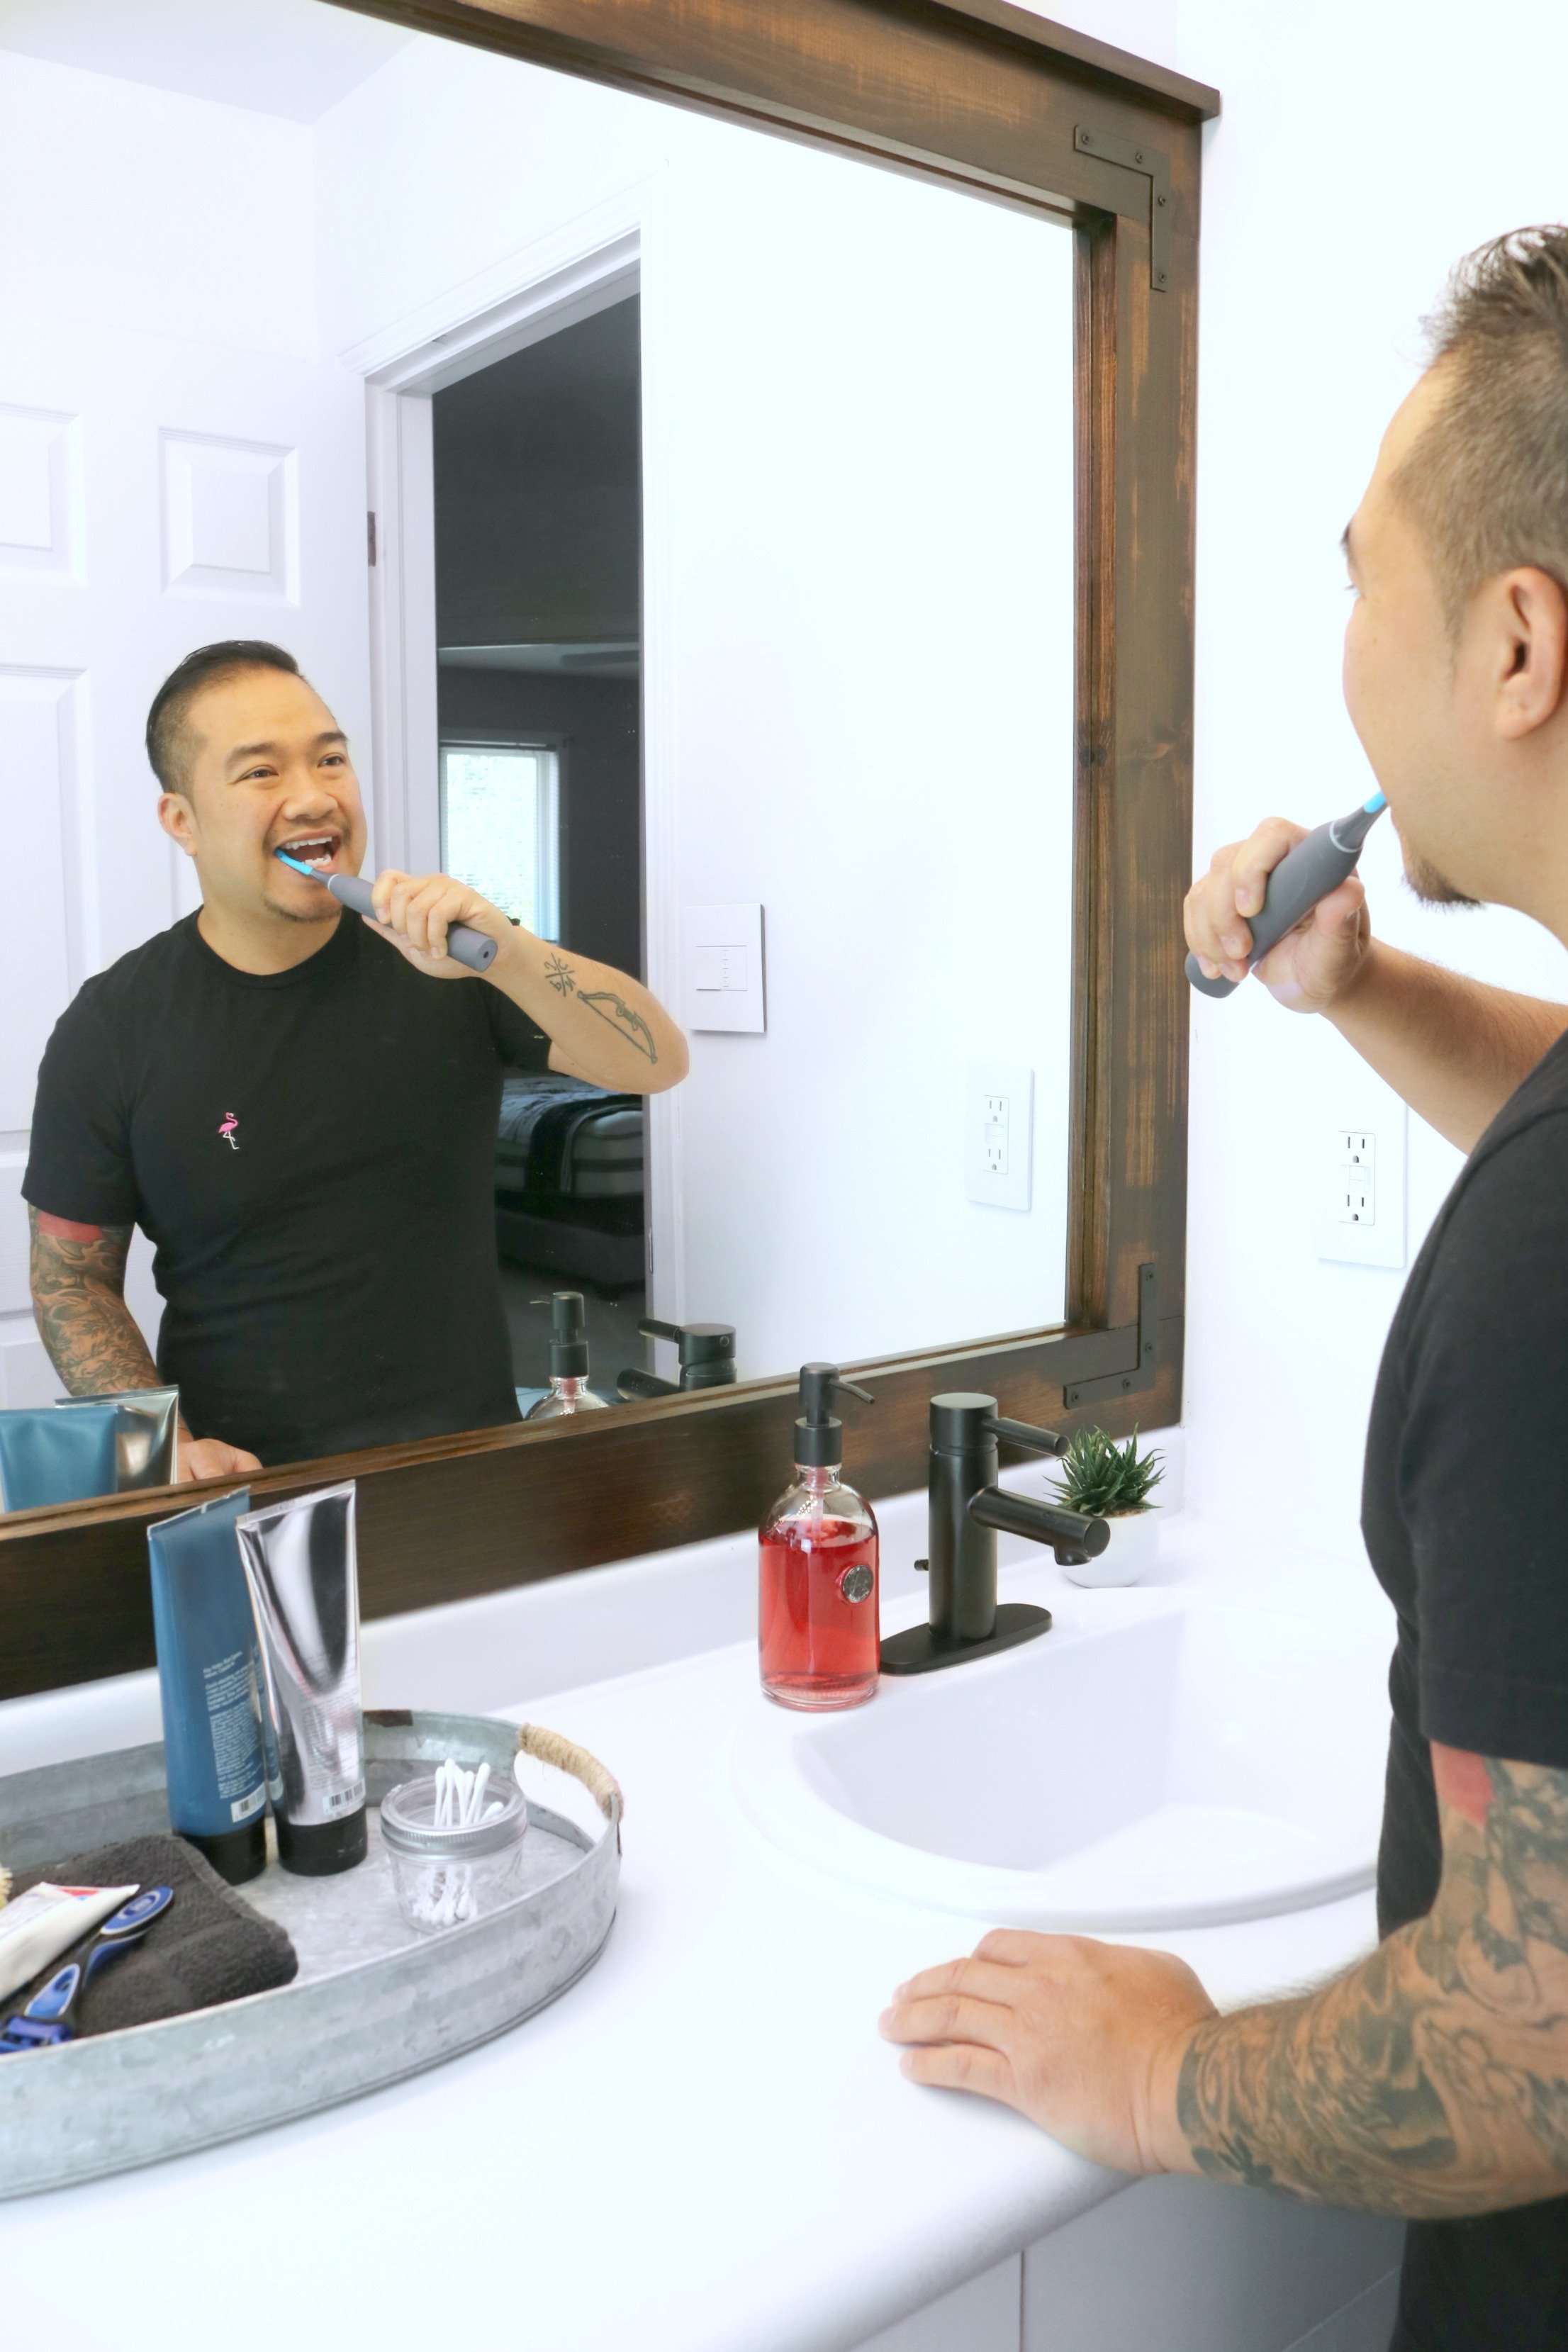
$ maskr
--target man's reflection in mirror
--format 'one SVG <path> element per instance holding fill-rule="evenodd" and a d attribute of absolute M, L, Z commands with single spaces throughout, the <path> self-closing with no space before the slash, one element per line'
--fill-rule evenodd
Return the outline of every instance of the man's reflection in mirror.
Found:
<path fill-rule="evenodd" d="M 320 876 L 358 874 L 367 847 L 364 812 L 346 735 L 288 651 L 247 640 L 204 647 L 184 660 L 155 696 L 146 728 L 160 824 L 195 867 L 202 906 L 85 983 L 53 1030 L 40 1069 L 27 1169 L 33 1305 L 41 1336 L 66 1391 L 79 1396 L 177 1382 L 182 1394 L 181 1475 L 200 1479 L 368 1445 L 500 1424 L 519 1417 L 495 1242 L 494 1160 L 504 1072 L 550 1069 L 624 1094 L 648 1095 L 679 1084 L 688 1068 L 685 1037 L 637 980 L 522 929 L 475 889 L 446 875 L 384 871 L 374 880 L 375 919 L 345 912 Z M 122 1295 L 129 1241 L 137 1223 L 151 1237 L 163 1309 L 156 1363 Z M 479 977 L 444 953 L 448 928 L 460 922 L 496 939 L 500 951 Z"/>

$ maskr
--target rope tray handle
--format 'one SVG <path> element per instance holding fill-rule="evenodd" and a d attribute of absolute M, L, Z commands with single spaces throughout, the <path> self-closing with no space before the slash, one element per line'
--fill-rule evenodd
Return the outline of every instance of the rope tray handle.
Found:
<path fill-rule="evenodd" d="M 517 1750 L 563 1770 L 579 1780 L 592 1794 L 608 1822 L 617 1826 L 624 1812 L 624 1800 L 619 1785 L 605 1767 L 591 1753 L 557 1732 L 527 1722 L 518 1728 Z"/>

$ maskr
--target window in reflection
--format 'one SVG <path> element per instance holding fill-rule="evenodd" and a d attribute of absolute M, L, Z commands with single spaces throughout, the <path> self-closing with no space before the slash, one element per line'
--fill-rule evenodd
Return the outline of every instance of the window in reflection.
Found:
<path fill-rule="evenodd" d="M 443 748 L 441 768 L 441 825 L 444 869 L 476 889 L 528 930 L 551 940 L 559 937 L 559 845 L 557 755 L 549 746 L 447 746 Z"/>

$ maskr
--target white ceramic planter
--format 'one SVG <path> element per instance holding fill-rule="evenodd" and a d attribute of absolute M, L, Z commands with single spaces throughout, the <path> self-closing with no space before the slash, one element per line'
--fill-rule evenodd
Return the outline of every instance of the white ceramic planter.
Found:
<path fill-rule="evenodd" d="M 1157 1558 L 1159 1506 L 1153 1506 L 1142 1511 L 1110 1517 L 1110 1542 L 1104 1552 L 1082 1564 L 1064 1567 L 1064 1573 L 1073 1583 L 1092 1588 L 1135 1584 L 1152 1570 Z"/>

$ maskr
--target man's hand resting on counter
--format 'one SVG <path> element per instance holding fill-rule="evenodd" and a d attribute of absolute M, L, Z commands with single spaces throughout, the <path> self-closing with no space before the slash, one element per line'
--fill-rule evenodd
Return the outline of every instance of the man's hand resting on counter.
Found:
<path fill-rule="evenodd" d="M 444 952 L 451 926 L 461 922 L 498 940 L 500 952 L 481 978 L 514 1002 L 552 1040 L 551 1066 L 612 1090 L 652 1095 L 679 1083 L 689 1067 L 685 1036 L 662 1006 L 637 979 L 523 930 L 473 888 L 442 874 L 416 877 L 388 868 L 374 883 L 373 900 L 379 921 L 371 924 L 420 971 L 436 979 L 470 980 L 473 975 Z"/>
<path fill-rule="evenodd" d="M 39 1335 L 68 1395 L 88 1397 L 162 1386 L 160 1372 L 122 1295 L 132 1226 L 78 1223 L 29 1207 L 31 1294 Z M 177 1432 L 176 1475 L 179 1483 L 247 1475 L 262 1466 L 256 1455 L 216 1439 L 194 1439 L 182 1417 Z"/>
<path fill-rule="evenodd" d="M 971 1957 L 928 1969 L 900 1989 L 879 2022 L 884 2038 L 905 2044 L 900 2071 L 919 2084 L 976 2092 L 1014 2107 L 1076 2153 L 1113 2168 L 1140 2175 L 1180 2167 L 1162 2118 L 1173 2125 L 1175 2082 L 1190 2028 L 1217 2014 L 1194 1971 L 1173 1956 L 1070 1937 L 1003 1929 L 986 1934 Z"/>
<path fill-rule="evenodd" d="M 247 1475 L 263 1467 L 258 1458 L 247 1451 L 213 1438 L 194 1439 L 181 1423 L 176 1450 L 176 1475 L 178 1483 L 195 1482 Z"/>
<path fill-rule="evenodd" d="M 1458 2218 L 1532 2202 L 1568 2192 L 1568 1771 L 1483 1756 L 1431 1744 L 1443 1848 L 1442 1877 L 1431 1912 L 1388 1935 L 1366 1958 L 1310 1995 L 1219 2015 L 1190 1969 L 1176 1957 L 1078 1937 L 997 1930 L 971 1957 L 928 1970 L 900 1990 L 879 2023 L 884 2038 L 905 2045 L 901 2068 L 916 2083 L 976 2092 L 1016 2108 L 1075 2153 L 1129 2173 L 1184 2171 L 1238 2185 L 1262 2185 L 1345 2208 L 1414 2217 Z"/>

